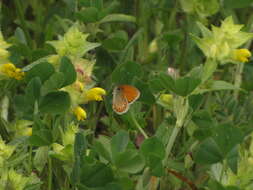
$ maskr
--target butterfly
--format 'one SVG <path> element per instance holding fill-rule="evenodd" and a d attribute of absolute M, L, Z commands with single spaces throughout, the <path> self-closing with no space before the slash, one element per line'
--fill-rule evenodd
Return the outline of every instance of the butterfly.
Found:
<path fill-rule="evenodd" d="M 113 91 L 113 102 L 112 107 L 114 111 L 118 114 L 123 114 L 127 112 L 131 104 L 136 101 L 139 97 L 140 96 L 140 92 L 136 87 L 129 85 L 119 85 L 115 87 Z"/>

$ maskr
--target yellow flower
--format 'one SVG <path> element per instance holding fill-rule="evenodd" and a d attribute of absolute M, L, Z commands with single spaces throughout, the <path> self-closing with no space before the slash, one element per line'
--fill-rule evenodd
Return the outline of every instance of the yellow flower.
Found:
<path fill-rule="evenodd" d="M 24 76 L 24 72 L 21 71 L 21 69 L 15 67 L 15 65 L 11 63 L 6 63 L 8 64 L 4 64 L 0 67 L 0 71 L 5 75 L 11 78 L 15 78 L 17 80 L 21 80 Z"/>
<path fill-rule="evenodd" d="M 233 59 L 236 61 L 244 63 L 249 61 L 249 59 L 247 59 L 251 56 L 251 52 L 247 49 L 236 49 L 235 51 L 234 49 L 233 55 Z"/>
<path fill-rule="evenodd" d="M 101 101 L 103 100 L 102 96 L 106 94 L 106 91 L 104 89 L 97 87 L 95 88 L 93 88 L 87 91 L 85 95 L 85 99 L 88 101 L 92 101 L 93 100 L 97 101 Z"/>
<path fill-rule="evenodd" d="M 74 111 L 73 111 L 76 116 L 78 121 L 86 119 L 87 116 L 86 111 L 79 106 L 75 108 Z"/>

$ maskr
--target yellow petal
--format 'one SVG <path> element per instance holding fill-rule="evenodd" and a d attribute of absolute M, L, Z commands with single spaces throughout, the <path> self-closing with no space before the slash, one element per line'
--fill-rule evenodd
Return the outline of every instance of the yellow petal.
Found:
<path fill-rule="evenodd" d="M 86 100 L 89 101 L 95 100 L 96 101 L 101 101 L 103 100 L 102 96 L 106 94 L 106 91 L 104 89 L 97 87 L 95 88 L 93 88 L 87 91 L 85 95 Z"/>
<path fill-rule="evenodd" d="M 87 115 L 86 111 L 82 108 L 79 106 L 75 108 L 74 111 L 73 111 L 76 116 L 78 121 L 86 119 Z"/>

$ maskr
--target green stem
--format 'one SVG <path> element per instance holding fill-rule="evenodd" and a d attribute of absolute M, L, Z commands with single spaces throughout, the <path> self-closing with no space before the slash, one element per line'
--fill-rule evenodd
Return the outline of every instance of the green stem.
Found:
<path fill-rule="evenodd" d="M 237 100 L 239 93 L 239 89 L 241 85 L 242 80 L 242 76 L 244 65 L 244 63 L 239 63 L 238 65 L 237 63 L 235 75 L 235 79 L 234 84 L 237 89 L 234 91 L 234 96 Z"/>
<path fill-rule="evenodd" d="M 15 0 L 16 11 L 20 21 L 21 26 L 23 30 L 27 41 L 29 46 L 32 47 L 32 41 L 29 34 L 27 25 L 26 24 L 24 16 L 24 12 L 20 2 L 20 0 Z"/>
<path fill-rule="evenodd" d="M 30 144 L 29 149 L 29 164 L 28 173 L 30 174 L 32 171 L 33 166 L 32 159 L 32 147 Z"/>
<path fill-rule="evenodd" d="M 48 158 L 48 172 L 49 170 L 48 175 L 48 190 L 52 190 L 52 160 L 49 156 Z"/>
<path fill-rule="evenodd" d="M 148 136 L 139 124 L 135 118 L 133 114 L 133 112 L 129 113 L 131 114 L 131 117 L 135 125 L 140 132 L 144 137 L 146 140 L 148 137 Z"/>
<path fill-rule="evenodd" d="M 182 125 L 177 122 L 176 125 L 173 130 L 171 136 L 170 135 L 169 141 L 166 147 L 165 157 L 164 164 L 166 164 L 168 160 L 170 154 L 174 144 L 177 136 L 179 132 L 182 127 Z"/>
<path fill-rule="evenodd" d="M 1 117 L 6 121 L 8 121 L 8 116 L 9 102 L 9 98 L 6 96 L 4 96 L 1 103 Z"/>

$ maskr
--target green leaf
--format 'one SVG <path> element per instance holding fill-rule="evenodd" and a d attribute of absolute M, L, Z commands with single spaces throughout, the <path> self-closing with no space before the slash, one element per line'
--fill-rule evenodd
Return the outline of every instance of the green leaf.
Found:
<path fill-rule="evenodd" d="M 124 31 L 117 31 L 116 33 L 112 34 L 106 39 L 104 40 L 102 44 L 104 48 L 110 51 L 118 51 L 123 50 L 126 45 L 128 40 L 128 36 L 126 32 Z"/>
<path fill-rule="evenodd" d="M 19 27 L 17 27 L 16 31 L 15 29 L 15 34 L 14 34 L 16 39 L 17 39 L 18 42 L 23 44 L 27 45 L 27 43 L 25 35 L 23 30 Z"/>
<path fill-rule="evenodd" d="M 71 62 L 67 57 L 63 57 L 61 60 L 61 62 L 59 70 L 61 72 L 64 74 L 65 79 L 63 84 L 62 87 L 69 85 L 75 82 L 76 80 L 77 75 L 73 64 Z"/>
<path fill-rule="evenodd" d="M 127 132 L 122 130 L 118 132 L 117 133 L 117 134 L 112 137 L 111 144 L 111 148 L 113 159 L 114 161 L 115 159 L 117 154 L 118 154 L 125 151 L 129 142 L 129 136 Z"/>
<path fill-rule="evenodd" d="M 149 157 L 150 155 L 154 155 L 160 158 L 161 159 L 163 159 L 165 155 L 165 148 L 162 142 L 156 137 L 152 137 L 147 139 L 141 144 L 141 148 L 140 149 L 142 153 L 144 156 L 145 157 Z"/>
<path fill-rule="evenodd" d="M 55 71 L 54 67 L 49 63 L 45 62 L 37 64 L 28 71 L 27 72 L 25 76 L 26 81 L 30 81 L 31 79 L 35 77 L 39 77 L 42 82 L 42 83 L 48 79 Z"/>
<path fill-rule="evenodd" d="M 213 138 L 219 147 L 224 157 L 238 144 L 243 141 L 243 135 L 240 129 L 229 124 L 223 124 L 216 126 L 214 132 L 214 136 Z"/>
<path fill-rule="evenodd" d="M 191 108 L 195 111 L 202 103 L 204 98 L 204 96 L 200 94 L 196 95 L 193 95 L 189 96 L 189 104 Z"/>
<path fill-rule="evenodd" d="M 143 81 L 139 79 L 137 80 L 135 81 L 137 82 L 134 82 L 136 88 L 141 90 L 141 92 L 139 100 L 140 101 L 149 105 L 151 105 L 155 103 L 155 98 L 152 93 L 150 89 L 149 90 L 149 85 L 147 83 L 141 82 Z"/>
<path fill-rule="evenodd" d="M 213 180 L 209 180 L 208 185 L 208 186 L 210 190 L 226 190 L 224 186 L 223 188 L 223 185 L 218 182 Z"/>
<path fill-rule="evenodd" d="M 127 63 L 119 64 L 113 72 L 112 75 L 112 81 L 117 84 L 131 84 L 135 77 L 139 77 L 142 74 L 140 65 L 134 62 L 125 62 Z"/>
<path fill-rule="evenodd" d="M 215 124 L 215 123 L 209 112 L 206 110 L 201 110 L 199 111 L 194 113 L 192 119 L 196 125 L 197 125 L 201 128 L 208 128 L 206 127 L 212 128 Z"/>
<path fill-rule="evenodd" d="M 204 140 L 198 147 L 195 153 L 194 154 L 194 159 L 197 163 L 202 164 L 213 164 L 222 161 L 223 158 L 219 148 L 215 141 L 211 138 L 207 138 L 209 139 Z"/>
<path fill-rule="evenodd" d="M 238 148 L 238 146 L 236 146 L 228 153 L 226 158 L 228 165 L 232 171 L 236 174 L 237 174 L 237 169 L 239 157 Z"/>
<path fill-rule="evenodd" d="M 100 24 L 110 22 L 134 22 L 134 23 L 136 22 L 136 18 L 133 16 L 126 15 L 122 14 L 112 14 L 105 16 L 101 21 L 100 19 Z"/>
<path fill-rule="evenodd" d="M 85 23 L 90 23 L 99 21 L 98 20 L 98 9 L 94 7 L 89 7 L 84 9 L 83 9 L 75 14 L 76 18 L 81 21 Z"/>
<path fill-rule="evenodd" d="M 29 138 L 29 143 L 33 146 L 47 146 L 52 144 L 53 142 L 53 138 L 50 130 L 46 129 L 41 129 L 37 131 L 30 137 Z"/>
<path fill-rule="evenodd" d="M 226 186 L 226 189 L 224 190 L 243 190 L 239 188 L 240 187 L 232 186 Z"/>
<path fill-rule="evenodd" d="M 60 72 L 59 72 L 52 74 L 49 79 L 45 81 L 41 89 L 42 95 L 46 95 L 48 93 L 56 90 L 61 88 L 62 87 L 65 80 L 64 74 Z"/>
<path fill-rule="evenodd" d="M 102 144 L 102 142 L 100 141 L 95 141 L 93 145 L 94 149 L 99 155 L 100 156 L 104 158 L 106 160 L 110 162 L 112 161 L 111 154 L 108 149 L 110 149 L 109 147 L 105 147 L 110 145 L 106 144 Z"/>
<path fill-rule="evenodd" d="M 217 80 L 213 81 L 212 81 L 210 85 L 207 89 L 199 89 L 194 92 L 194 94 L 199 94 L 212 91 L 225 90 L 241 90 L 241 89 L 237 87 L 232 84 L 225 81 Z"/>
<path fill-rule="evenodd" d="M 84 165 L 81 169 L 81 175 L 80 180 L 81 178 L 81 184 L 82 184 L 88 187 L 100 187 L 105 185 L 113 181 L 113 179 L 114 179 L 112 170 L 106 165 L 101 163 L 97 163 L 93 165 L 85 164 Z"/>
<path fill-rule="evenodd" d="M 236 8 L 244 8 L 250 6 L 251 3 L 252 5 L 253 0 L 239 0 L 241 1 L 235 0 L 225 0 L 224 3 L 225 8 L 233 9 Z"/>
<path fill-rule="evenodd" d="M 47 146 L 42 146 L 44 147 L 39 147 L 36 151 L 33 162 L 34 167 L 40 172 L 43 170 L 47 162 L 48 158 L 49 147 Z"/>
<path fill-rule="evenodd" d="M 116 156 L 115 162 L 115 166 L 121 171 L 133 174 L 138 172 L 144 168 L 145 162 L 142 156 L 138 154 L 138 151 L 136 150 L 130 149 L 120 153 Z"/>
<path fill-rule="evenodd" d="M 111 184 L 107 184 L 105 187 L 105 190 L 123 190 L 121 186 L 119 184 L 115 183 L 109 183 Z"/>
<path fill-rule="evenodd" d="M 172 77 L 167 74 L 163 73 L 160 74 L 151 79 L 149 85 L 151 90 L 155 93 L 157 93 L 163 91 L 175 91 L 175 82 L 172 78 Z"/>
<path fill-rule="evenodd" d="M 60 92 L 53 92 L 49 93 L 45 96 L 43 98 L 39 106 L 39 110 L 44 113 L 55 114 L 61 114 L 67 112 L 70 107 L 70 97 L 68 93 L 63 91 L 58 91 Z"/>
<path fill-rule="evenodd" d="M 201 80 L 196 78 L 190 77 L 182 77 L 184 78 L 180 78 L 175 81 L 175 88 L 174 92 L 179 95 L 182 96 L 186 96 L 190 94 L 191 94 L 195 89 L 200 84 Z"/>
<path fill-rule="evenodd" d="M 37 100 L 38 100 L 40 96 L 41 81 L 39 77 L 34 77 L 36 78 L 31 79 L 27 86 L 25 90 L 26 91 L 25 93 L 25 97 L 26 101 L 28 104 L 32 104 L 33 105 L 36 99 Z"/>
<path fill-rule="evenodd" d="M 165 174 L 164 169 L 161 158 L 158 157 L 154 155 L 150 155 L 147 160 L 147 164 L 149 167 L 151 171 L 151 174 L 155 176 L 160 177 L 164 175 Z"/>

